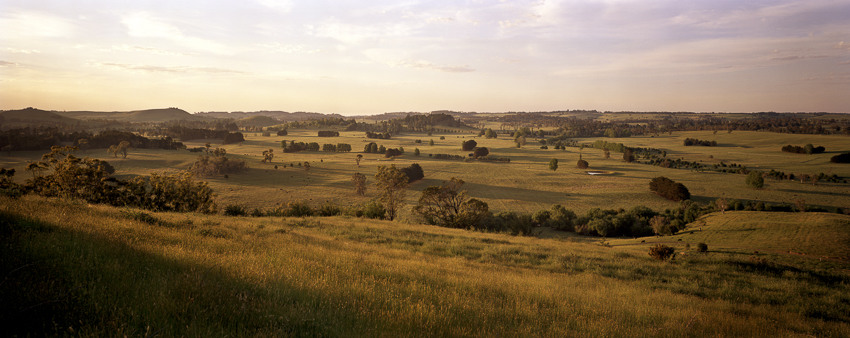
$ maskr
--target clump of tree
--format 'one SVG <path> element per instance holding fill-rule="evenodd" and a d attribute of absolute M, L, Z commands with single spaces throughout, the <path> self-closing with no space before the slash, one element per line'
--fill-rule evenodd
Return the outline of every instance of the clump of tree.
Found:
<path fill-rule="evenodd" d="M 790 153 L 809 154 L 809 155 L 814 154 L 825 153 L 825 147 L 821 146 L 815 147 L 811 144 L 807 144 L 802 147 L 798 146 L 788 145 L 781 147 L 781 151 Z"/>
<path fill-rule="evenodd" d="M 288 131 L 285 129 L 281 129 L 283 130 L 278 130 L 277 132 L 277 136 L 286 136 L 288 135 Z"/>
<path fill-rule="evenodd" d="M 498 136 L 496 132 L 495 132 L 490 128 L 489 128 L 485 130 L 483 136 L 487 139 L 497 138 Z"/>
<path fill-rule="evenodd" d="M 366 137 L 370 139 L 390 139 L 391 137 L 390 133 L 386 132 L 383 133 L 379 132 L 373 132 L 367 131 L 366 133 Z"/>
<path fill-rule="evenodd" d="M 435 159 L 439 159 L 456 160 L 460 159 L 460 160 L 464 159 L 464 157 L 459 155 L 447 154 L 429 154 L 429 157 L 433 157 Z"/>
<path fill-rule="evenodd" d="M 493 162 L 506 163 L 510 163 L 510 158 L 506 157 L 498 157 L 485 156 L 481 157 L 478 157 L 477 160 L 481 162 Z"/>
<path fill-rule="evenodd" d="M 471 151 L 477 146 L 477 142 L 474 140 L 467 140 L 462 143 L 462 150 L 465 151 Z"/>
<path fill-rule="evenodd" d="M 385 150 L 384 155 L 385 158 L 390 158 L 400 156 L 403 154 L 401 150 L 397 148 L 389 148 Z"/>
<path fill-rule="evenodd" d="M 130 180 L 120 180 L 109 176 L 108 167 L 96 159 L 75 157 L 71 152 L 77 147 L 67 146 L 63 147 L 52 147 L 50 153 L 44 155 L 40 161 L 29 166 L 38 171 L 31 180 L 27 181 L 24 187 L 25 191 L 48 197 L 62 197 L 80 199 L 92 203 L 102 203 L 117 206 L 130 206 L 159 211 L 198 212 L 211 213 L 217 210 L 212 189 L 208 187 L 207 182 L 194 182 L 192 173 L 186 171 L 168 175 L 152 173 L 148 176 L 138 176 Z M 51 174 L 44 175 L 47 170 Z"/>
<path fill-rule="evenodd" d="M 244 142 L 244 136 L 242 133 L 238 132 L 228 132 L 223 139 L 222 144 L 225 145 L 230 144 L 234 144 Z"/>
<path fill-rule="evenodd" d="M 461 191 L 460 187 L 465 183 L 463 180 L 452 177 L 449 181 L 445 181 L 439 186 L 431 186 L 423 190 L 417 206 L 412 210 L 424 219 L 427 224 L 453 228 L 473 228 L 489 215 L 489 209 L 487 204 L 474 198 L 468 198 L 467 191 Z"/>
<path fill-rule="evenodd" d="M 490 152 L 488 148 L 484 147 L 478 147 L 474 149 L 473 154 L 473 158 L 475 159 L 479 159 L 477 158 L 488 156 Z"/>
<path fill-rule="evenodd" d="M 339 132 L 337 131 L 318 131 L 318 137 L 337 137 L 339 136 Z"/>
<path fill-rule="evenodd" d="M 626 147 L 623 153 L 623 160 L 628 163 L 631 163 L 635 161 L 635 157 L 633 152 L 631 149 L 627 148 Z"/>
<path fill-rule="evenodd" d="M 558 168 L 558 160 L 554 158 L 552 159 L 550 159 L 549 165 L 549 169 L 553 171 L 556 171 Z"/>
<path fill-rule="evenodd" d="M 649 186 L 650 190 L 654 193 L 667 199 L 675 201 L 681 201 L 690 199 L 690 194 L 687 188 L 683 184 L 675 182 L 663 176 L 654 178 L 650 181 Z"/>
<path fill-rule="evenodd" d="M 370 142 L 364 146 L 364 152 L 367 153 L 378 153 L 379 148 L 377 144 L 374 142 Z"/>
<path fill-rule="evenodd" d="M 17 198 L 23 195 L 24 192 L 23 187 L 13 181 L 16 170 L 12 169 L 0 168 L 0 196 L 5 196 L 13 198 Z"/>
<path fill-rule="evenodd" d="M 850 163 L 850 153 L 841 153 L 843 154 L 833 156 L 830 160 L 830 162 L 837 163 Z"/>
<path fill-rule="evenodd" d="M 683 143 L 684 143 L 684 146 L 716 146 L 717 142 L 715 141 L 701 140 L 693 138 L 686 138 Z"/>
<path fill-rule="evenodd" d="M 419 164 L 414 163 L 409 166 L 401 169 L 405 174 L 408 178 L 408 182 L 411 183 L 420 180 L 424 178 L 424 171 Z"/>
<path fill-rule="evenodd" d="M 291 153 L 303 151 L 320 151 L 320 145 L 316 142 L 304 143 L 306 142 L 299 142 L 291 141 L 287 146 L 285 141 L 282 141 L 281 144 L 283 148 L 284 153 Z"/>
<path fill-rule="evenodd" d="M 213 156 L 199 156 L 198 160 L 189 167 L 188 171 L 200 177 L 214 177 L 222 175 L 227 175 L 247 171 L 248 167 L 246 161 L 242 160 L 232 160 L 226 157 L 226 150 L 222 148 L 217 148 L 212 152 Z"/>

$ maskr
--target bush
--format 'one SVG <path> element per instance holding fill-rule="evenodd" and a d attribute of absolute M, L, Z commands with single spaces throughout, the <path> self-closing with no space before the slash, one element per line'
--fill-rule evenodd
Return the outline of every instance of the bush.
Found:
<path fill-rule="evenodd" d="M 277 136 L 287 136 L 288 134 L 287 130 L 283 129 L 285 130 L 281 130 L 277 131 Z"/>
<path fill-rule="evenodd" d="M 243 206 L 239 205 L 232 204 L 230 205 L 225 206 L 224 211 L 224 215 L 227 216 L 245 216 L 247 215 L 247 211 Z"/>
<path fill-rule="evenodd" d="M 474 149 L 477 145 L 477 142 L 474 140 L 467 140 L 469 141 L 464 141 L 462 144 L 462 150 L 465 151 L 470 151 Z"/>
<path fill-rule="evenodd" d="M 708 251 L 708 247 L 706 243 L 701 242 L 697 244 L 697 251 L 700 252 L 704 253 Z"/>
<path fill-rule="evenodd" d="M 761 173 L 756 171 L 751 171 L 748 175 L 746 179 L 746 184 L 749 186 L 760 189 L 764 186 L 764 181 L 763 177 Z"/>
<path fill-rule="evenodd" d="M 830 160 L 830 162 L 837 163 L 850 163 L 850 153 L 844 153 L 839 155 L 833 156 Z"/>
<path fill-rule="evenodd" d="M 649 255 L 654 258 L 659 260 L 664 261 L 673 256 L 674 252 L 675 252 L 675 248 L 660 244 L 656 244 L 655 246 L 650 248 Z"/>

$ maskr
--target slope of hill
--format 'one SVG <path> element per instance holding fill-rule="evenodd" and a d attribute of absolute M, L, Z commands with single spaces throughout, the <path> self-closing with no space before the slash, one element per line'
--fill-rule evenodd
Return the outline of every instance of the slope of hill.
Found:
<path fill-rule="evenodd" d="M 850 334 L 850 289 L 844 270 L 820 270 L 779 262 L 776 268 L 752 268 L 736 256 L 716 251 L 665 262 L 650 259 L 644 247 L 611 247 L 585 243 L 531 238 L 348 217 L 310 218 L 261 218 L 151 212 L 91 205 L 67 200 L 26 196 L 16 201 L 0 197 L 1 271 L 5 277 L 0 293 L 0 317 L 9 335 L 27 336 L 56 335 L 108 336 L 118 332 L 130 336 L 439 336 L 638 336 L 669 337 L 738 336 L 754 337 L 791 336 L 846 337 Z"/>
<path fill-rule="evenodd" d="M 12 126 L 26 126 L 41 125 L 45 126 L 68 125 L 75 125 L 83 123 L 81 120 L 64 116 L 59 112 L 42 110 L 30 107 L 25 109 L 4 111 L 0 112 L 0 119 L 3 125 Z"/>
<path fill-rule="evenodd" d="M 203 121 L 208 121 L 213 119 L 191 114 L 179 108 L 166 108 L 162 109 L 155 109 L 141 110 L 122 112 L 105 112 L 83 111 L 56 112 L 63 116 L 79 119 L 94 119 L 113 120 L 123 122 L 145 122 L 154 123 L 165 122 L 174 120 Z"/>
<path fill-rule="evenodd" d="M 701 242 L 705 243 L 711 248 L 737 249 L 746 252 L 754 251 L 805 256 L 817 259 L 833 259 L 850 263 L 850 240 L 850 216 L 830 213 L 814 212 L 803 213 L 795 212 L 728 211 L 724 213 L 713 213 L 704 216 L 692 224 L 690 228 L 675 235 L 650 240 L 642 239 L 648 242 L 680 242 L 694 244 Z M 634 244 L 636 240 L 612 240 L 611 244 Z"/>

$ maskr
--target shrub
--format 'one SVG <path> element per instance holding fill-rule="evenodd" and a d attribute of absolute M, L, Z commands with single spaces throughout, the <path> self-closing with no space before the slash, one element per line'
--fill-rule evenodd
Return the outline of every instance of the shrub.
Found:
<path fill-rule="evenodd" d="M 701 242 L 697 244 L 697 251 L 699 252 L 703 252 L 703 253 L 708 251 L 708 247 L 706 243 Z"/>
<path fill-rule="evenodd" d="M 674 252 L 675 252 L 675 248 L 671 247 L 661 244 L 657 244 L 649 249 L 649 255 L 654 258 L 659 260 L 664 261 L 673 256 Z"/>
<path fill-rule="evenodd" d="M 148 224 L 153 225 L 157 225 L 163 222 L 156 217 L 149 213 L 144 212 L 140 211 L 125 211 L 121 213 L 123 213 L 125 217 L 129 219 L 139 221 Z"/>
<path fill-rule="evenodd" d="M 287 136 L 288 134 L 287 130 L 283 129 L 285 130 L 281 130 L 277 131 L 277 136 Z"/>
<path fill-rule="evenodd" d="M 245 216 L 247 215 L 247 211 L 243 206 L 234 204 L 229 205 L 225 206 L 224 211 L 224 215 L 227 216 Z"/>
<path fill-rule="evenodd" d="M 841 153 L 843 154 L 833 156 L 830 160 L 830 162 L 837 163 L 850 163 L 850 153 Z"/>
<path fill-rule="evenodd" d="M 469 141 L 464 141 L 462 144 L 462 150 L 465 151 L 470 151 L 474 149 L 477 145 L 477 142 L 474 140 L 467 140 Z"/>
<path fill-rule="evenodd" d="M 761 172 L 753 171 L 748 174 L 748 175 L 746 179 L 746 184 L 755 188 L 762 188 L 764 185 L 764 179 Z"/>

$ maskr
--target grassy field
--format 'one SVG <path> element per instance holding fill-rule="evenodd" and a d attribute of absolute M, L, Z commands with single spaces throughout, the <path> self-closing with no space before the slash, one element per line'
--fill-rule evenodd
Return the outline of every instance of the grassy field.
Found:
<path fill-rule="evenodd" d="M 454 177 L 464 179 L 470 196 L 485 201 L 493 211 L 533 212 L 559 204 L 581 213 L 592 208 L 630 208 L 636 205 L 644 205 L 657 210 L 678 207 L 677 203 L 668 201 L 649 192 L 647 183 L 652 177 L 665 176 L 688 187 L 694 200 L 704 204 L 721 197 L 736 199 L 791 204 L 803 199 L 807 205 L 829 208 L 850 208 L 850 185 L 842 183 L 801 184 L 797 182 L 767 180 L 765 188 L 755 189 L 745 186 L 745 175 L 673 169 L 623 162 L 619 153 L 612 153 L 611 159 L 605 159 L 599 149 L 542 150 L 534 140 L 517 149 L 512 140 L 503 137 L 492 139 L 475 138 L 479 145 L 491 148 L 491 156 L 511 158 L 511 163 L 486 163 L 431 159 L 428 154 L 453 154 L 466 156 L 459 145 L 475 134 L 403 134 L 390 140 L 365 139 L 362 132 L 341 132 L 341 137 L 317 138 L 315 130 L 290 130 L 290 135 L 266 137 L 246 132 L 246 141 L 241 144 L 224 145 L 229 157 L 247 160 L 250 170 L 246 173 L 208 179 L 218 195 L 220 205 L 241 204 L 247 207 L 272 207 L 278 203 L 301 199 L 315 205 L 329 202 L 344 205 L 363 203 L 377 196 L 373 188 L 364 197 L 355 196 L 350 179 L 353 173 L 362 172 L 372 181 L 378 165 L 406 166 L 418 162 L 425 170 L 425 179 L 413 184 L 407 197 L 408 208 L 415 203 L 421 190 Z M 850 151 L 850 138 L 839 136 L 800 135 L 736 131 L 730 134 L 705 132 L 676 132 L 671 136 L 604 139 L 610 142 L 621 142 L 631 147 L 650 147 L 667 151 L 667 157 L 712 164 L 737 163 L 756 170 L 815 174 L 823 172 L 850 179 L 850 165 L 830 163 L 828 159 L 838 153 Z M 100 148 L 78 154 L 106 159 L 115 166 L 119 177 L 181 170 L 190 166 L 199 154 L 186 151 L 133 150 L 127 159 L 113 158 Z M 326 143 L 350 143 L 354 151 L 350 153 L 302 152 L 285 154 L 280 147 L 280 140 Z M 24 170 L 28 162 L 38 160 L 43 152 L 13 152 L 11 156 L 0 156 L 0 166 L 19 169 L 17 179 L 22 181 L 31 175 Z M 371 141 L 390 148 L 404 147 L 405 155 L 389 161 L 379 154 L 367 154 L 358 168 L 353 158 Z M 807 155 L 783 153 L 779 149 L 783 144 L 802 145 L 808 143 L 826 146 L 825 154 Z M 580 155 L 589 162 L 591 170 L 610 171 L 611 175 L 590 176 L 574 166 Z M 681 142 L 688 137 L 719 142 L 717 147 L 684 147 Z M 267 149 L 275 149 L 276 156 L 272 164 L 261 163 L 261 152 Z M 559 170 L 553 172 L 547 168 L 551 157 L 560 160 Z M 203 146 L 207 139 L 184 142 L 190 147 Z M 308 172 L 297 164 L 309 160 L 312 169 Z M 408 212 L 402 212 L 402 220 L 413 222 Z M 419 148 L 422 156 L 413 156 L 413 148 Z M 596 138 L 587 138 L 578 142 L 592 143 Z M 434 140 L 435 146 L 428 146 L 429 140 Z"/>
<path fill-rule="evenodd" d="M 254 218 L 146 212 L 29 196 L 20 200 L 0 199 L 3 286 L 0 290 L 3 330 L 10 335 L 40 332 L 49 335 L 112 336 L 394 336 L 683 337 L 724 336 L 770 337 L 783 336 L 847 337 L 850 333 L 850 274 L 847 261 L 816 261 L 812 257 L 783 254 L 769 250 L 812 250 L 845 250 L 850 216 L 791 213 L 761 223 L 741 213 L 709 216 L 700 233 L 680 236 L 710 243 L 707 255 L 688 250 L 671 262 L 654 261 L 646 253 L 650 244 L 613 240 L 604 245 L 566 233 L 557 240 L 480 233 L 428 226 L 347 218 Z M 803 236 L 796 230 L 773 231 L 773 227 L 804 223 L 813 231 Z M 748 229 L 749 241 L 729 233 Z M 750 259 L 754 248 L 762 253 Z"/>

